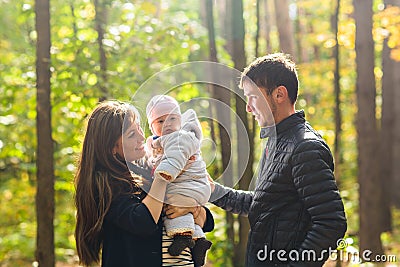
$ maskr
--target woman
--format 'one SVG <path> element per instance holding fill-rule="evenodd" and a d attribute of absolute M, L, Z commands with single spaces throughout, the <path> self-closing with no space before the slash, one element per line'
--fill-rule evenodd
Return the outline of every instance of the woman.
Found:
<path fill-rule="evenodd" d="M 162 248 L 162 220 L 160 220 L 167 183 L 162 179 L 156 179 L 152 181 L 148 170 L 132 163 L 138 163 L 145 156 L 144 143 L 145 139 L 139 123 L 139 116 L 135 108 L 125 103 L 111 101 L 102 103 L 94 110 L 89 119 L 83 145 L 82 152 L 75 180 L 76 191 L 75 202 L 77 209 L 77 222 L 75 232 L 77 249 L 80 263 L 86 266 L 99 262 L 101 253 L 101 263 L 102 267 L 113 266 L 151 266 L 158 267 L 163 265 Z M 211 213 L 203 208 L 186 208 L 170 207 L 166 212 L 169 217 L 173 217 L 192 212 L 196 218 L 196 223 L 203 226 L 203 230 L 210 232 L 213 228 L 213 221 Z M 147 186 L 149 190 L 142 190 Z"/>

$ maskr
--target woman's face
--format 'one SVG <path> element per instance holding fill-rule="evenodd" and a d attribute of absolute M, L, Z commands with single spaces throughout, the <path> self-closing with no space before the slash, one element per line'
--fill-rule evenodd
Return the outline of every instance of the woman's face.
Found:
<path fill-rule="evenodd" d="M 130 126 L 123 134 L 118 140 L 113 150 L 113 154 L 118 154 L 122 159 L 123 157 L 126 161 L 131 162 L 143 158 L 145 155 L 144 143 L 145 139 L 143 131 L 140 126 L 137 122 L 132 122 Z"/>

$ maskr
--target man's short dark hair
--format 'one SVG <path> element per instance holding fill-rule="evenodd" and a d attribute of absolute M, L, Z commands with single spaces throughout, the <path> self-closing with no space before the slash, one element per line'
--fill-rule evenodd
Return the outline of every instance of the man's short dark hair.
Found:
<path fill-rule="evenodd" d="M 290 55 L 282 53 L 274 53 L 258 58 L 245 68 L 241 76 L 240 87 L 243 88 L 244 83 L 250 79 L 253 82 L 259 87 L 265 88 L 267 94 L 271 95 L 274 89 L 280 86 L 285 86 L 292 104 L 296 103 L 298 91 L 298 78 L 295 63 L 291 60 Z"/>

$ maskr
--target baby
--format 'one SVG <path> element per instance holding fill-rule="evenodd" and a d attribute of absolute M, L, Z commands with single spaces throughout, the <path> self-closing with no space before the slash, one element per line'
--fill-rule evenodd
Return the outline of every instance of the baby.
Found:
<path fill-rule="evenodd" d="M 206 166 L 200 154 L 200 143 L 202 139 L 202 134 L 201 127 L 194 110 L 190 109 L 181 115 L 179 104 L 174 98 L 164 95 L 156 95 L 149 102 L 146 109 L 146 113 L 151 131 L 154 136 L 147 138 L 147 146 L 152 153 L 149 158 L 154 171 L 154 176 L 160 176 L 169 181 L 166 194 L 169 198 L 173 194 L 175 203 L 167 203 L 176 206 L 186 206 L 181 202 L 190 198 L 194 199 L 198 205 L 204 205 L 209 199 L 211 192 L 210 185 L 207 176 Z M 192 248 L 192 254 L 193 260 L 198 267 L 204 265 L 206 251 L 210 248 L 212 243 L 205 239 L 205 235 L 200 226 L 194 223 L 193 214 L 190 213 L 173 219 L 164 218 L 164 225 L 168 236 L 173 237 L 173 242 L 168 248 L 169 255 L 177 256 L 187 247 Z"/>

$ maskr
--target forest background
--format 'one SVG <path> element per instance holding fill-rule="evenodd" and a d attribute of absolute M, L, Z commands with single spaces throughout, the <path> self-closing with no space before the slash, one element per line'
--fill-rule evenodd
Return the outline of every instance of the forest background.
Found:
<path fill-rule="evenodd" d="M 360 266 L 351 260 L 351 256 L 368 249 L 392 266 L 398 266 L 400 258 L 400 104 L 400 53 L 400 0 L 344 0 L 324 1 L 302 0 L 208 0 L 172 1 L 52 0 L 49 6 L 49 0 L 0 0 L 0 199 L 0 266 L 77 266 L 74 235 L 75 216 L 73 179 L 80 150 L 87 116 L 98 102 L 108 99 L 130 101 L 137 90 L 154 74 L 182 63 L 200 61 L 218 62 L 241 71 L 255 57 L 278 51 L 290 53 L 298 64 L 300 95 L 295 108 L 305 110 L 306 117 L 330 145 L 334 154 L 336 167 L 335 174 L 344 201 L 348 222 L 348 230 L 341 251 L 350 256 L 329 263 L 338 266 Z M 244 173 L 237 182 L 223 181 L 246 190 L 256 175 L 262 144 L 258 137 L 259 129 L 253 118 L 246 114 L 243 102 L 228 91 L 209 84 L 187 83 L 176 87 L 171 93 L 181 102 L 207 96 L 220 100 L 232 108 L 246 128 L 251 155 L 247 159 Z M 232 215 L 210 205 L 216 221 L 215 230 L 206 236 L 214 243 L 208 254 L 208 266 L 243 266 L 248 227 L 247 219 Z M 221 116 L 221 112 L 209 106 L 210 118 L 202 120 L 203 130 L 213 145 L 204 147 L 203 155 L 214 154 L 207 168 L 215 178 L 225 172 L 233 175 L 238 172 L 228 161 L 240 162 L 241 143 L 229 138 L 228 133 L 234 133 L 237 121 Z M 232 123 L 232 129 L 225 129 L 215 122 L 223 121 Z"/>

